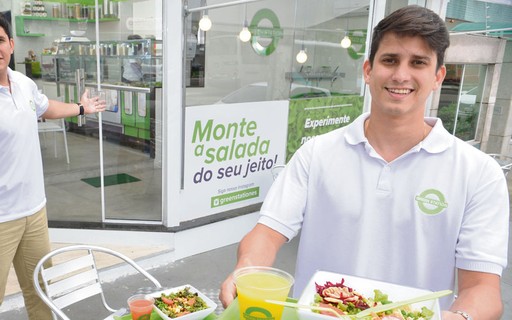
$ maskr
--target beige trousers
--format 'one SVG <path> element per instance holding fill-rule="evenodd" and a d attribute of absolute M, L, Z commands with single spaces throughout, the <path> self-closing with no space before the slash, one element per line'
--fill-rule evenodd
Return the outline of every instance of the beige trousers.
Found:
<path fill-rule="evenodd" d="M 23 295 L 28 316 L 30 320 L 52 320 L 51 312 L 44 302 L 40 299 L 35 291 L 32 280 L 34 270 L 36 265 L 41 258 L 50 251 L 50 247 L 46 211 L 45 207 L 33 215 L 27 217 L 12 221 L 0 223 L 0 306 L 4 299 L 7 280 L 11 265 L 13 263 Z"/>

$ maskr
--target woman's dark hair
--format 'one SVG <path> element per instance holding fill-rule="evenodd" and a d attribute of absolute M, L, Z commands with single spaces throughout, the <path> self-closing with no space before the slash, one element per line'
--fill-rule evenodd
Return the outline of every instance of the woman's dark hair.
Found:
<path fill-rule="evenodd" d="M 436 71 L 444 62 L 444 58 L 445 52 L 449 45 L 449 34 L 444 21 L 433 11 L 416 5 L 410 5 L 397 10 L 379 22 L 373 31 L 369 61 L 372 66 L 375 56 L 383 37 L 387 33 L 393 33 L 400 37 L 409 36 L 420 36 L 426 41 L 430 48 L 436 52 L 437 58 L 437 62 Z"/>
<path fill-rule="evenodd" d="M 0 13 L 0 27 L 4 30 L 8 37 L 8 39 L 11 39 L 12 37 L 11 28 L 10 24 L 7 19 L 6 19 L 2 13 Z"/>

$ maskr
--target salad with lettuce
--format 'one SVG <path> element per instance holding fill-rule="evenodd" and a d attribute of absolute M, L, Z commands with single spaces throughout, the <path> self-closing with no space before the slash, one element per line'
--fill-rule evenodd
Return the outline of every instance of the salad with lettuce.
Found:
<path fill-rule="evenodd" d="M 166 315 L 170 318 L 176 318 L 198 311 L 203 310 L 208 308 L 206 302 L 196 293 L 191 291 L 189 286 L 184 288 L 184 289 L 177 292 L 166 295 L 167 294 L 162 293 L 160 297 L 155 298 L 155 305 Z"/>
<path fill-rule="evenodd" d="M 316 284 L 316 292 L 313 305 L 331 309 L 341 315 L 354 315 L 362 311 L 375 306 L 392 303 L 388 298 L 388 295 L 375 288 L 373 297 L 366 297 L 361 294 L 352 288 L 345 285 L 343 279 L 338 283 L 327 282 L 323 285 Z M 423 306 L 420 310 L 412 310 L 411 306 L 403 306 L 398 308 L 382 312 L 377 314 L 373 314 L 364 319 L 379 320 L 393 320 L 397 319 L 404 320 L 430 320 L 433 316 L 435 312 Z M 319 313 L 330 316 L 334 316 L 331 312 L 323 311 L 319 311 Z"/>

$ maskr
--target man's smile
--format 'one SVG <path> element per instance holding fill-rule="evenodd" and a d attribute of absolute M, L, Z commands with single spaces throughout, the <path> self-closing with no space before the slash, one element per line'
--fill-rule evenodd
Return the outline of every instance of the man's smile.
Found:
<path fill-rule="evenodd" d="M 390 88 L 386 87 L 385 89 L 389 92 L 394 94 L 405 95 L 412 93 L 414 91 L 413 89 L 401 88 Z"/>

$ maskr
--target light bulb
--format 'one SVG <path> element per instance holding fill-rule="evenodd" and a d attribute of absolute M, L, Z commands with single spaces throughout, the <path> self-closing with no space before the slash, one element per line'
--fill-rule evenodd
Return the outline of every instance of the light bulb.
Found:
<path fill-rule="evenodd" d="M 212 23 L 208 16 L 208 15 L 204 14 L 199 22 L 199 28 L 204 31 L 208 31 L 211 29 Z"/>
<path fill-rule="evenodd" d="M 248 42 L 251 38 L 252 35 L 247 26 L 244 26 L 240 32 L 239 35 L 239 39 L 243 42 Z"/>
<path fill-rule="evenodd" d="M 351 43 L 351 42 L 350 38 L 346 35 L 345 36 L 341 41 L 341 46 L 342 48 L 346 48 L 350 47 Z"/>
<path fill-rule="evenodd" d="M 306 62 L 308 57 L 304 49 L 301 49 L 296 56 L 296 59 L 298 63 L 302 64 Z"/>

